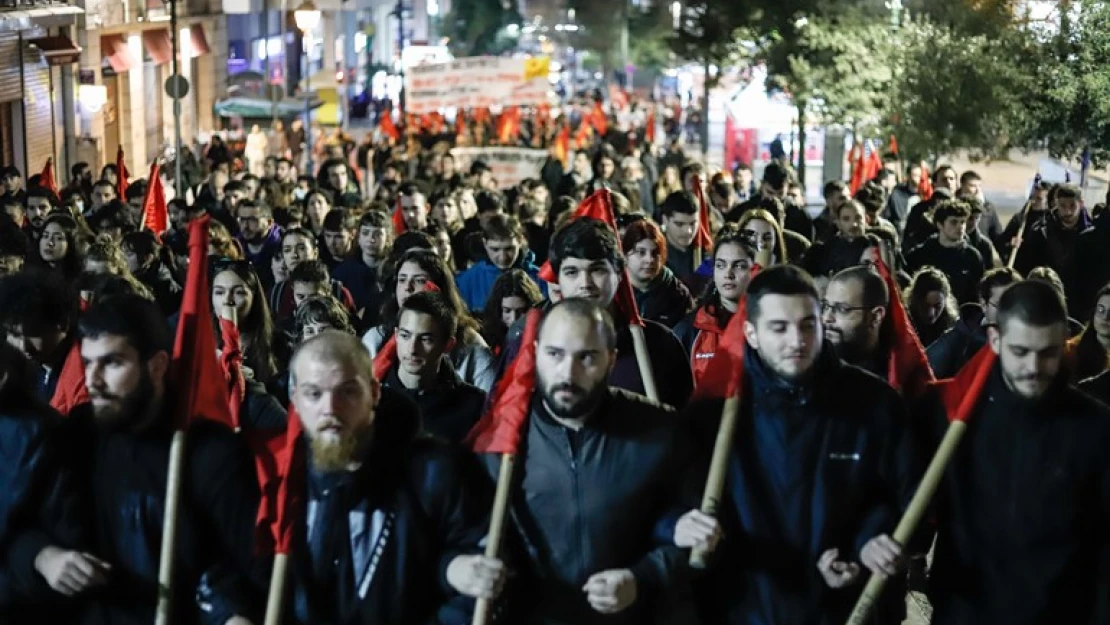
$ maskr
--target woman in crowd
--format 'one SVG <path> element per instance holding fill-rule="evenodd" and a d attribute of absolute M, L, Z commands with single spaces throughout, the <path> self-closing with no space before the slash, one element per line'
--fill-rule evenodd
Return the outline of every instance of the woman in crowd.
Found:
<path fill-rule="evenodd" d="M 84 268 L 77 242 L 78 226 L 75 220 L 66 214 L 56 214 L 51 216 L 45 221 L 42 234 L 37 245 L 32 248 L 36 253 L 35 261 L 39 264 L 61 273 L 67 281 L 74 281 Z"/>
<path fill-rule="evenodd" d="M 925 267 L 918 271 L 913 277 L 904 295 L 911 321 L 922 344 L 927 347 L 954 325 L 958 318 L 956 303 L 947 277 L 940 271 L 932 267 Z"/>
<path fill-rule="evenodd" d="M 792 261 L 787 250 L 782 229 L 775 217 L 769 211 L 762 209 L 754 209 L 745 212 L 737 224 L 738 232 L 745 240 L 753 252 L 758 252 L 771 248 L 772 264 L 784 264 Z"/>
<path fill-rule="evenodd" d="M 303 202 L 304 213 L 305 219 L 310 229 L 318 236 L 322 234 L 324 230 L 324 221 L 327 215 L 332 209 L 333 202 L 328 191 L 321 189 L 316 189 L 306 195 Z"/>
<path fill-rule="evenodd" d="M 647 219 L 633 221 L 622 234 L 622 248 L 625 253 L 629 277 L 634 288 L 634 294 L 641 316 L 646 319 L 656 321 L 672 329 L 694 308 L 693 298 L 689 290 L 666 265 L 667 246 L 665 237 L 657 224 Z"/>
<path fill-rule="evenodd" d="M 165 249 L 150 230 L 141 230 L 124 235 L 122 250 L 128 268 L 133 275 L 153 292 L 156 302 L 167 318 L 180 308 L 182 296 L 182 288 L 175 280 L 164 258 Z"/>
<path fill-rule="evenodd" d="M 495 282 L 486 303 L 482 318 L 482 335 L 495 355 L 499 354 L 509 328 L 528 312 L 532 308 L 541 304 L 543 300 L 543 296 L 535 282 L 526 272 L 520 269 L 512 269 L 502 274 Z"/>
<path fill-rule="evenodd" d="M 1081 334 L 1069 340 L 1066 350 L 1066 360 L 1071 371 L 1071 380 L 1077 383 L 1088 378 L 1095 377 L 1110 368 L 1110 283 L 1099 290 L 1095 299 L 1096 305 L 1091 320 Z"/>
<path fill-rule="evenodd" d="M 235 309 L 245 365 L 253 373 L 253 378 L 273 389 L 279 362 L 285 362 L 287 354 L 275 332 L 275 327 L 258 276 L 250 263 L 246 260 L 221 258 L 213 262 L 211 272 L 212 277 L 211 286 L 212 306 L 215 314 L 219 314 L 223 308 L 229 306 Z"/>

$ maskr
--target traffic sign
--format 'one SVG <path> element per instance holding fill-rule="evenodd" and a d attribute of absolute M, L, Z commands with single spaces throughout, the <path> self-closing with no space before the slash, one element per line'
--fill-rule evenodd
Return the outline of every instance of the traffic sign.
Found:
<path fill-rule="evenodd" d="M 185 77 L 175 74 L 167 78 L 164 86 L 166 94 L 172 98 L 176 98 L 180 99 L 186 97 L 189 91 L 189 82 Z"/>

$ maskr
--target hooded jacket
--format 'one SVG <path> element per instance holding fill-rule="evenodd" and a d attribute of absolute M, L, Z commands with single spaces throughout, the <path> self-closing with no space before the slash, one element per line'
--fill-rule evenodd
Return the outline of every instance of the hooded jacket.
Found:
<path fill-rule="evenodd" d="M 460 294 L 469 309 L 474 312 L 479 312 L 483 310 L 495 282 L 505 271 L 499 268 L 487 259 L 481 260 L 458 275 L 456 281 Z M 538 277 L 539 268 L 533 263 L 534 255 L 530 250 L 522 250 L 513 266 L 525 271 L 540 288 L 542 293 L 546 294 L 546 283 Z"/>
<path fill-rule="evenodd" d="M 669 328 L 674 328 L 694 306 L 694 300 L 687 286 L 678 280 L 676 276 L 668 267 L 664 266 L 659 274 L 646 291 L 642 291 L 637 288 L 633 289 L 638 309 L 643 318 L 658 322 Z"/>
<path fill-rule="evenodd" d="M 424 389 L 410 389 L 404 386 L 398 375 L 398 364 L 393 367 L 382 382 L 384 387 L 391 388 L 413 400 L 419 409 L 422 426 L 425 432 L 455 444 L 461 444 L 480 416 L 487 395 L 476 387 L 462 381 L 449 361 L 444 361 L 444 366 L 440 366 L 435 386 Z"/>
<path fill-rule="evenodd" d="M 685 317 L 675 328 L 675 332 L 687 353 L 693 377 L 695 390 L 711 366 L 725 329 L 716 316 L 704 305 Z"/>

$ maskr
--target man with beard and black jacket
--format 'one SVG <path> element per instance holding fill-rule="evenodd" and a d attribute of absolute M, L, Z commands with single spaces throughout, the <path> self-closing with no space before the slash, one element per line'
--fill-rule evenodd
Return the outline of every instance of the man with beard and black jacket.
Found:
<path fill-rule="evenodd" d="M 553 238 L 549 256 L 550 265 L 555 274 L 562 299 L 584 298 L 606 307 L 612 307 L 625 269 L 625 263 L 616 234 L 600 221 L 588 218 L 578 218 L 558 231 Z M 668 328 L 657 322 L 644 320 L 644 333 L 660 402 L 676 408 L 685 405 L 693 390 L 693 381 L 687 354 L 678 339 Z M 644 387 L 627 318 L 613 318 L 617 326 L 618 353 L 609 378 L 609 385 L 643 395 Z M 523 318 L 509 329 L 502 353 L 502 366 L 512 361 L 520 347 L 524 326 Z"/>
<path fill-rule="evenodd" d="M 451 364 L 444 358 L 454 347 L 458 320 L 441 293 L 419 292 L 406 298 L 399 311 L 396 332 L 397 361 L 382 381 L 383 386 L 393 389 L 410 397 L 420 409 L 422 426 L 425 431 L 454 443 L 461 443 L 478 419 L 485 401 L 485 392 L 462 381 Z"/>
<path fill-rule="evenodd" d="M 75 546 L 42 541 L 33 565 L 55 592 L 77 596 L 80 618 L 70 622 L 93 625 L 135 625 L 153 622 L 159 595 L 159 564 L 171 441 L 180 394 L 193 390 L 171 388 L 168 376 L 173 337 L 156 304 L 137 296 L 121 295 L 97 303 L 80 318 L 81 353 L 90 402 L 71 411 L 60 437 L 67 496 L 77 518 L 52 519 L 47 531 L 76 522 L 80 538 Z M 178 512 L 171 621 L 193 623 L 203 611 L 207 621 L 225 623 L 234 616 L 255 620 L 262 617 L 267 571 L 254 557 L 254 528 L 260 496 L 248 450 L 229 428 L 190 414 L 180 505 Z M 218 584 L 201 584 L 202 576 L 211 574 Z"/>
<path fill-rule="evenodd" d="M 1056 188 L 1055 209 L 1026 232 L 1023 242 L 1017 253 L 1015 268 L 1025 276 L 1035 267 L 1044 266 L 1052 268 L 1061 278 L 1069 302 L 1083 301 L 1082 290 L 1084 286 L 1083 273 L 1089 270 L 1098 271 L 1105 260 L 1101 258 L 1091 266 L 1080 265 L 1079 246 L 1080 234 L 1092 225 L 1091 218 L 1082 204 L 1082 191 L 1074 185 L 1066 184 Z M 1075 316 L 1077 310 L 1068 310 Z"/>
<path fill-rule="evenodd" d="M 607 312 L 590 299 L 569 299 L 549 309 L 539 327 L 535 353 L 536 379 L 530 413 L 521 433 L 523 452 L 516 458 L 519 479 L 511 496 L 509 543 L 524 561 L 514 565 L 518 576 L 508 594 L 505 622 L 552 625 L 639 624 L 651 622 L 680 565 L 680 550 L 671 545 L 664 520 L 668 511 L 679 504 L 683 468 L 687 464 L 689 447 L 680 433 L 680 422 L 670 410 L 641 396 L 608 386 L 609 372 L 617 358 L 617 333 Z M 492 479 L 498 476 L 499 456 L 486 454 L 483 459 Z"/>
<path fill-rule="evenodd" d="M 1009 287 L 999 300 L 998 325 L 989 329 L 989 344 L 998 357 L 968 419 L 968 428 L 937 492 L 935 523 L 937 534 L 929 591 L 934 625 L 1005 623 L 1012 625 L 1046 625 L 1058 623 L 1107 623 L 1108 577 L 1110 566 L 1105 530 L 1110 520 L 1110 409 L 1069 386 L 1062 365 L 1068 330 L 1066 309 L 1060 295 L 1044 282 L 1024 281 Z M 937 445 L 948 423 L 947 411 L 939 393 L 923 397 L 914 421 L 932 426 L 926 444 Z"/>
<path fill-rule="evenodd" d="M 821 303 L 823 324 L 826 337 L 835 348 L 838 356 L 845 362 L 863 369 L 885 379 L 888 372 L 889 346 L 883 346 L 882 331 L 890 309 L 890 294 L 888 286 L 879 274 L 869 267 L 859 266 L 844 270 L 834 275 L 827 286 L 824 299 Z"/>
<path fill-rule="evenodd" d="M 966 234 L 966 227 L 970 214 L 970 207 L 964 202 L 955 200 L 940 203 L 933 212 L 937 233 L 906 255 L 907 271 L 912 274 L 927 266 L 935 267 L 947 276 L 954 296 L 959 304 L 976 301 L 976 291 L 985 269 L 979 252 L 969 244 Z"/>
<path fill-rule="evenodd" d="M 672 329 L 694 308 L 693 298 L 689 290 L 666 265 L 668 251 L 664 235 L 655 223 L 642 218 L 628 226 L 622 238 L 622 247 L 627 257 L 629 277 L 632 283 L 637 306 L 643 318 L 656 321 Z"/>
<path fill-rule="evenodd" d="M 291 362 L 292 402 L 303 424 L 306 455 L 305 499 L 296 528 L 288 621 L 299 624 L 366 625 L 381 623 L 429 623 L 463 625 L 470 622 L 474 597 L 496 598 L 504 581 L 505 569 L 499 560 L 481 557 L 479 544 L 488 530 L 489 490 L 472 459 L 443 442 L 419 435 L 419 413 L 409 400 L 381 387 L 373 377 L 371 356 L 354 335 L 327 330 L 300 345 Z"/>
<path fill-rule="evenodd" d="M 927 347 L 926 352 L 930 365 L 938 379 L 952 378 L 987 342 L 987 328 L 996 324 L 998 305 L 1002 293 L 1011 285 L 1021 281 L 1021 277 L 1015 270 L 1008 268 L 999 268 L 988 271 L 981 280 L 978 288 L 979 298 L 978 303 L 968 303 L 960 307 L 958 322 Z"/>
<path fill-rule="evenodd" d="M 705 625 L 792 624 L 831 625 L 844 623 L 861 591 L 860 577 L 868 573 L 894 576 L 900 568 L 902 548 L 885 533 L 893 530 L 916 483 L 913 448 L 907 435 L 905 405 L 892 388 L 872 375 L 842 362 L 825 340 L 817 290 L 812 278 L 794 266 L 775 266 L 754 277 L 747 290 L 746 348 L 741 410 L 727 474 L 727 484 L 716 519 L 693 509 L 676 521 L 674 535 L 675 545 L 710 549 L 709 570 L 695 584 L 695 598 Z M 721 415 L 721 399 L 691 405 L 687 412 L 707 460 L 711 455 Z M 876 612 L 882 623 L 902 623 L 905 600 L 897 588 L 889 588 Z M 695 481 L 697 497 L 705 482 L 701 472 Z"/>

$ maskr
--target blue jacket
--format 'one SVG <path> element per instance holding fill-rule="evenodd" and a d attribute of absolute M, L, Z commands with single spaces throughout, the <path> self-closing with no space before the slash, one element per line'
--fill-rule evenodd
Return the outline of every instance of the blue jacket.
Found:
<path fill-rule="evenodd" d="M 495 282 L 504 271 L 495 266 L 487 259 L 483 259 L 457 276 L 456 281 L 460 293 L 468 308 L 472 311 L 482 311 L 484 307 Z M 521 268 L 534 280 L 546 297 L 546 283 L 538 277 L 538 268 L 533 261 L 534 255 L 530 250 L 526 250 L 519 257 L 513 268 Z"/>

